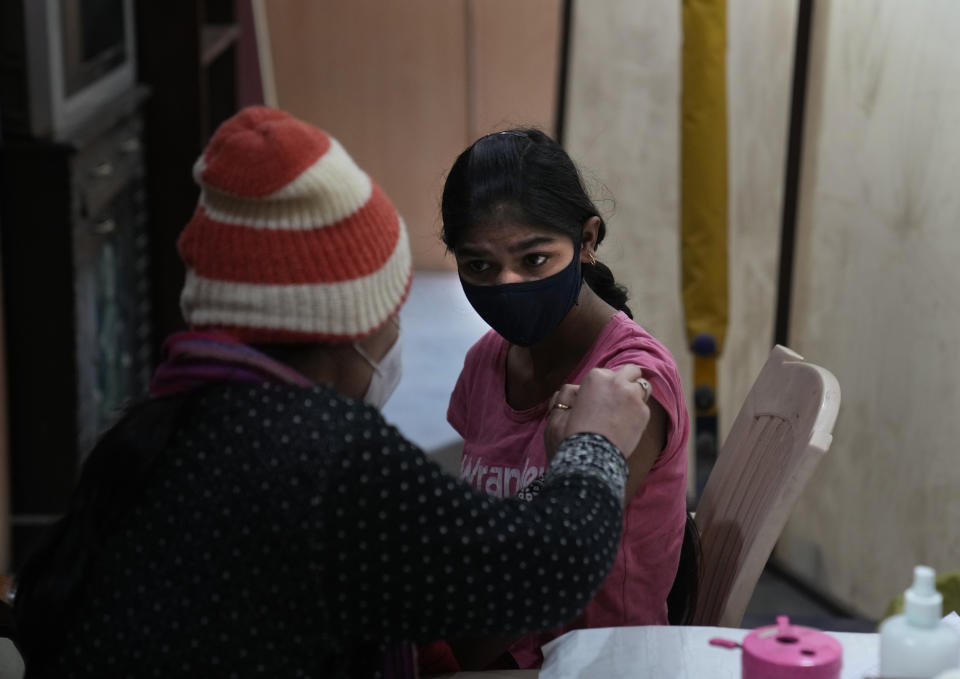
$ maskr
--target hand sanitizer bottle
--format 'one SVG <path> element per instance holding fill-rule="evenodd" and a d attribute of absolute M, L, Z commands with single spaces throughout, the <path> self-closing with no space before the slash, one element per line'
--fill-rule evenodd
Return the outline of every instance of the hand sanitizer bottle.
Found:
<path fill-rule="evenodd" d="M 912 585 L 905 593 L 904 613 L 887 619 L 880 627 L 880 674 L 886 679 L 929 679 L 948 669 L 956 668 L 960 662 L 960 637 L 955 630 L 942 622 L 942 596 L 935 588 L 935 573 L 932 568 L 917 565 L 914 570 L 914 580 Z"/>

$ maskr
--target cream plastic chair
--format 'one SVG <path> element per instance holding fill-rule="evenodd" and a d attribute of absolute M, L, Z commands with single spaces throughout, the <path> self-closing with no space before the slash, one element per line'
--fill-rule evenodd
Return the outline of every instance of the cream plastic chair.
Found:
<path fill-rule="evenodd" d="M 837 380 L 829 371 L 805 361 L 802 356 L 785 347 L 776 345 L 746 398 L 721 449 L 697 507 L 695 518 L 702 540 L 702 573 L 693 625 L 739 626 L 763 568 L 798 498 L 822 456 L 829 449 L 840 402 L 840 390 Z"/>

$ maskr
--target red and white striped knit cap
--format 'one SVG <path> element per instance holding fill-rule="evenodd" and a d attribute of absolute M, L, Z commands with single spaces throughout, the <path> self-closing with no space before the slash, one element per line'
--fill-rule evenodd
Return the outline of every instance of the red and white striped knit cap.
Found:
<path fill-rule="evenodd" d="M 340 144 L 322 131 L 281 111 L 260 107 L 246 108 L 220 126 L 194 167 L 194 176 L 202 189 L 198 206 L 177 245 L 188 272 L 180 300 L 183 316 L 192 329 L 221 330 L 246 343 L 344 342 L 370 335 L 399 310 L 409 290 L 412 275 L 410 250 L 405 226 L 386 195 L 353 161 Z"/>

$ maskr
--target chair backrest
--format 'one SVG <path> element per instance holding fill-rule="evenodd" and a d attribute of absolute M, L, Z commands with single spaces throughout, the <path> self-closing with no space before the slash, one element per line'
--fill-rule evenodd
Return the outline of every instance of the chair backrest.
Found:
<path fill-rule="evenodd" d="M 840 402 L 840 389 L 836 379 L 829 371 L 805 361 L 802 356 L 785 347 L 776 345 L 746 398 L 719 453 L 696 509 L 695 519 L 702 538 L 702 575 L 693 625 L 739 626 L 763 568 L 798 498 L 822 456 L 829 448 Z"/>

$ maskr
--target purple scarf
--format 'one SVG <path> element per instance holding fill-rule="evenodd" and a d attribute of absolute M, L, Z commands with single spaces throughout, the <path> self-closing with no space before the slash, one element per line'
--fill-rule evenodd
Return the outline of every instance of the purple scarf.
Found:
<path fill-rule="evenodd" d="M 265 382 L 285 383 L 300 386 L 311 386 L 312 382 L 296 371 L 285 365 L 223 333 L 187 331 L 171 335 L 163 345 L 164 360 L 155 372 L 150 387 L 150 396 L 160 397 L 188 391 L 217 382 L 250 383 L 261 384 Z"/>
<path fill-rule="evenodd" d="M 242 383 L 261 384 L 267 382 L 282 383 L 300 386 L 311 386 L 312 382 L 293 369 L 223 333 L 195 331 L 186 331 L 171 335 L 163 345 L 164 359 L 155 372 L 150 387 L 150 397 L 161 397 L 185 392 L 215 383 Z M 396 643 L 386 649 L 384 673 L 385 679 L 416 679 L 417 673 L 414 646 L 408 643 Z"/>

